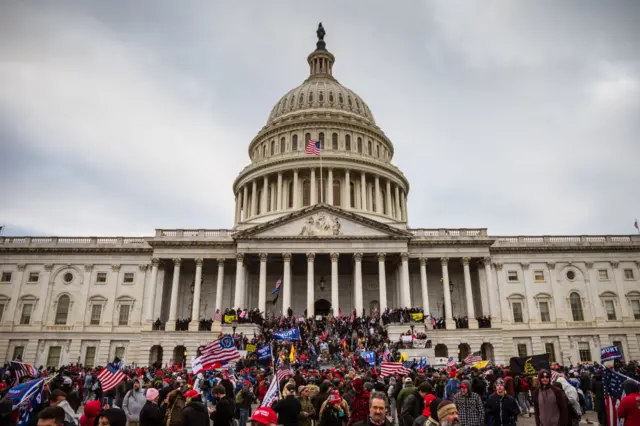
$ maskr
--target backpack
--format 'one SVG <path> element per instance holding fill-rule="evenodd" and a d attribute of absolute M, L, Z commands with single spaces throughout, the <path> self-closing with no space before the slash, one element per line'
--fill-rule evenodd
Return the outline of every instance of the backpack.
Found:
<path fill-rule="evenodd" d="M 242 404 L 244 402 L 244 398 L 241 389 L 236 395 L 235 399 L 236 405 Z"/>

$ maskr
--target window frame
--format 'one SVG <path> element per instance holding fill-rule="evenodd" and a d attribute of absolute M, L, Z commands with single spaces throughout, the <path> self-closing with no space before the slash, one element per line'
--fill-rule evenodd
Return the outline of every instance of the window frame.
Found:
<path fill-rule="evenodd" d="M 508 270 L 507 273 L 507 282 L 512 283 L 516 283 L 520 281 L 519 278 L 519 274 L 517 270 Z M 515 279 L 512 279 L 511 273 L 515 274 Z"/>
<path fill-rule="evenodd" d="M 633 268 L 624 268 L 623 271 L 623 279 L 626 281 L 634 281 L 635 279 L 635 274 Z M 629 273 L 629 277 L 628 275 L 627 273 Z"/>
<path fill-rule="evenodd" d="M 575 322 L 581 322 L 585 321 L 584 310 L 584 305 L 581 294 L 576 291 L 572 291 L 569 295 L 569 305 L 572 315 L 572 320 Z M 577 301 L 573 296 L 576 295 L 577 299 L 579 309 L 580 316 L 579 314 L 580 319 L 576 319 L 576 311 L 574 311 L 574 301 Z"/>
<path fill-rule="evenodd" d="M 53 367 L 58 368 L 60 364 L 62 357 L 62 346 L 50 346 L 48 350 L 46 363 L 47 363 L 46 367 Z M 57 349 L 58 352 L 56 356 L 57 360 L 57 362 L 54 366 L 51 362 L 52 352 L 52 350 Z"/>
<path fill-rule="evenodd" d="M 588 342 L 578 342 L 578 356 L 580 360 L 580 362 L 591 362 L 592 360 L 591 348 Z M 589 356 L 583 356 L 586 355 L 582 352 L 586 352 Z M 589 358 L 590 359 L 585 359 L 585 358 Z"/>
<path fill-rule="evenodd" d="M 132 305 L 128 303 L 123 303 L 119 305 L 118 314 L 118 326 L 128 326 L 130 322 L 131 312 Z M 126 321 L 123 321 L 123 309 L 125 308 L 127 314 L 126 317 Z"/>
<path fill-rule="evenodd" d="M 528 355 L 528 351 L 527 344 L 525 343 L 518 343 L 516 344 L 516 348 L 518 355 L 518 357 L 527 357 Z M 523 353 L 524 351 L 524 355 Z"/>
<path fill-rule="evenodd" d="M 601 281 L 608 281 L 610 280 L 609 273 L 608 269 L 604 268 L 606 269 L 598 269 L 598 280 Z"/>
<path fill-rule="evenodd" d="M 615 304 L 613 300 L 604 300 L 605 313 L 606 313 L 608 322 L 609 321 L 617 321 L 617 318 Z"/>
<path fill-rule="evenodd" d="M 552 322 L 551 317 L 551 313 L 550 302 L 547 300 L 540 300 L 538 303 L 538 308 L 540 315 L 540 319 L 541 323 L 548 323 Z M 541 308 L 540 307 L 543 303 L 545 304 L 547 309 L 546 314 L 548 319 L 545 321 L 543 316 L 543 312 Z"/>
<path fill-rule="evenodd" d="M 66 294 L 62 294 L 57 299 L 55 308 L 54 325 L 67 325 L 68 320 L 69 318 L 69 314 L 71 310 L 71 300 L 70 296 Z M 63 307 L 66 305 L 61 304 L 61 300 L 67 301 L 65 310 L 62 309 L 61 306 Z M 61 318 L 64 314 L 64 320 Z"/>
<path fill-rule="evenodd" d="M 85 349 L 84 364 L 82 364 L 86 367 L 90 367 L 91 368 L 95 366 L 95 363 L 97 351 L 97 347 L 95 346 L 87 346 Z M 91 350 L 92 348 L 93 352 L 91 360 L 91 366 L 87 361 L 88 357 L 90 348 Z"/>
<path fill-rule="evenodd" d="M 96 277 L 95 284 L 100 285 L 106 284 L 108 280 L 108 273 L 104 271 L 99 271 L 96 273 Z M 100 280 L 101 276 L 102 278 L 104 275 L 104 281 Z"/>
<path fill-rule="evenodd" d="M 523 324 L 524 322 L 524 318 L 523 305 L 521 301 L 513 301 L 511 304 L 512 311 L 513 321 L 516 324 Z M 518 315 L 519 313 L 519 321 L 517 317 L 516 306 L 518 306 L 519 310 Z"/>
<path fill-rule="evenodd" d="M 13 277 L 13 275 L 12 271 L 2 271 L 0 275 L 0 282 L 5 283 L 10 283 Z"/>
<path fill-rule="evenodd" d="M 30 284 L 38 283 L 39 281 L 40 276 L 40 272 L 36 271 L 30 271 L 28 276 L 27 283 Z M 35 279 L 31 279 L 34 277 L 35 275 Z"/>
<path fill-rule="evenodd" d="M 23 358 L 25 350 L 25 346 L 26 345 L 22 344 L 21 345 L 17 345 L 13 347 L 12 355 L 12 359 L 10 360 L 16 360 L 18 359 L 23 360 Z M 18 349 L 20 349 L 19 354 L 18 353 Z"/>
<path fill-rule="evenodd" d="M 101 303 L 92 303 L 91 305 L 89 319 L 89 325 L 95 325 L 99 326 L 101 323 L 101 319 L 103 311 L 103 304 Z M 97 320 L 98 321 L 94 322 L 94 310 L 95 309 L 99 307 L 99 311 L 97 316 Z"/>
<path fill-rule="evenodd" d="M 127 285 L 135 284 L 135 272 L 124 272 L 123 275 L 123 284 L 129 284 Z M 129 280 L 127 280 L 128 277 L 132 278 Z"/>
<path fill-rule="evenodd" d="M 555 348 L 555 344 L 552 342 L 545 342 L 544 346 L 545 352 L 549 357 L 550 364 L 551 363 L 555 363 L 556 361 Z M 551 350 L 550 352 L 549 350 L 549 346 Z"/>
<path fill-rule="evenodd" d="M 22 303 L 19 325 L 30 325 L 35 305 L 35 302 L 30 301 L 26 303 Z M 25 309 L 28 305 L 29 309 L 29 313 L 27 318 L 26 316 L 26 322 L 25 319 Z"/>
<path fill-rule="evenodd" d="M 536 269 L 538 270 L 534 270 L 533 277 L 534 275 L 534 282 L 545 282 L 546 280 L 545 274 L 543 269 Z M 540 279 L 538 279 L 539 276 L 543 277 Z"/>

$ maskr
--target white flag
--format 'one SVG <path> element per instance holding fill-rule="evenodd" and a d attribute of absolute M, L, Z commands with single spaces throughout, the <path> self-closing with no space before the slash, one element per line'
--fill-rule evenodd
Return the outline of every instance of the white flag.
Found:
<path fill-rule="evenodd" d="M 271 407 L 275 401 L 279 398 L 279 383 L 276 376 L 274 376 L 267 392 L 262 402 L 261 407 Z"/>

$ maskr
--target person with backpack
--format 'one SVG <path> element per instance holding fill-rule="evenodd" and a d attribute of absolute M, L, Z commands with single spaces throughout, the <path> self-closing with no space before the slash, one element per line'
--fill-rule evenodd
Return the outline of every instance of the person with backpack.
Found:
<path fill-rule="evenodd" d="M 253 389 L 249 380 L 245 380 L 242 385 L 241 389 L 236 395 L 236 407 L 239 413 L 239 426 L 245 426 L 250 416 L 251 408 L 252 403 L 256 400 L 255 396 L 253 392 Z"/>

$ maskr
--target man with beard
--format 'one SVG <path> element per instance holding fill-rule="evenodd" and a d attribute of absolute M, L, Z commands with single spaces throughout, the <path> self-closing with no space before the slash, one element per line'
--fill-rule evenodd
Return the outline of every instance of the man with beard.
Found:
<path fill-rule="evenodd" d="M 386 418 L 387 400 L 384 393 L 375 391 L 371 393 L 369 401 L 369 414 L 367 419 L 356 423 L 352 426 L 393 426 L 393 424 Z"/>
<path fill-rule="evenodd" d="M 512 397 L 506 394 L 503 379 L 497 379 L 495 382 L 495 393 L 489 396 L 486 403 L 486 411 L 488 416 L 491 420 L 490 423 L 494 426 L 515 426 L 520 410 L 518 405 Z"/>
<path fill-rule="evenodd" d="M 535 414 L 536 426 L 563 426 L 568 424 L 568 414 L 566 398 L 562 390 L 550 384 L 551 378 L 548 370 L 542 369 L 538 375 L 540 385 L 533 395 L 533 399 Z"/>
<path fill-rule="evenodd" d="M 458 411 L 455 404 L 448 400 L 443 400 L 438 406 L 438 410 L 439 426 L 460 426 L 461 424 L 458 415 Z"/>
<path fill-rule="evenodd" d="M 479 395 L 470 391 L 470 382 L 467 380 L 463 380 L 459 386 L 459 390 L 454 397 L 454 402 L 457 408 L 461 422 L 464 426 L 482 426 L 485 422 L 485 418 L 484 407 Z"/>

